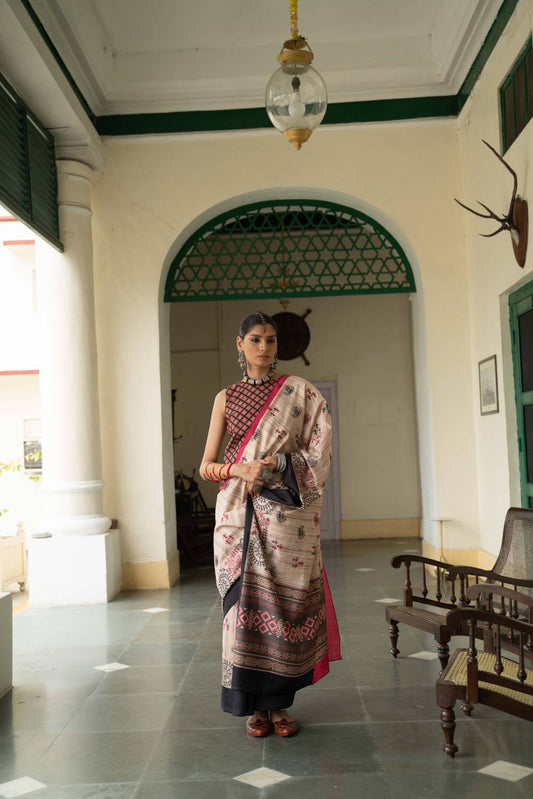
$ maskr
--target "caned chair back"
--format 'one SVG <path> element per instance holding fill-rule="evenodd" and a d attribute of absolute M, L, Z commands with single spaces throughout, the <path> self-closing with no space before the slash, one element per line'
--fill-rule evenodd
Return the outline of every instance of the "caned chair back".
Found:
<path fill-rule="evenodd" d="M 533 580 L 533 509 L 515 508 L 509 508 L 505 518 L 501 550 L 493 567 L 493 572 L 516 579 Z M 520 591 L 533 597 L 533 588 L 521 587 Z"/>

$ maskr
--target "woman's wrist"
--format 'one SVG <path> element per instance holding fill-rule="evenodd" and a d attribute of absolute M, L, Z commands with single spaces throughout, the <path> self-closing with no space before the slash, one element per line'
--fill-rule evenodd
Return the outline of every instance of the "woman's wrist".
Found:
<path fill-rule="evenodd" d="M 201 465 L 200 474 L 204 480 L 215 482 L 221 482 L 225 481 L 231 477 L 234 464 L 228 464 L 224 463 L 222 464 L 212 461 L 208 461 Z"/>
<path fill-rule="evenodd" d="M 277 472 L 283 472 L 286 467 L 286 455 L 283 453 L 279 453 L 275 456 L 277 462 L 274 471 Z"/>

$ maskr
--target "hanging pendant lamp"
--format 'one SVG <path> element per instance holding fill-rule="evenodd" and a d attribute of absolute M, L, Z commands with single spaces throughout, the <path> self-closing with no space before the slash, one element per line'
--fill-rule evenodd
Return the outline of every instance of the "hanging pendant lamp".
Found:
<path fill-rule="evenodd" d="M 291 39 L 285 41 L 277 59 L 281 66 L 271 77 L 266 87 L 265 102 L 267 113 L 273 125 L 299 150 L 308 139 L 315 128 L 321 123 L 327 109 L 327 88 L 320 74 L 311 65 L 314 55 L 306 39 L 298 34 L 297 10 L 298 0 L 290 0 Z"/>

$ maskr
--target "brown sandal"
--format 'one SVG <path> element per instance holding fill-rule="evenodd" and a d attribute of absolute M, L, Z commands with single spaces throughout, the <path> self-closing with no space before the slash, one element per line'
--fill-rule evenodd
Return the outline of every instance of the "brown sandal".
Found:
<path fill-rule="evenodd" d="M 284 718 L 280 720 L 273 723 L 274 729 L 275 734 L 281 737 L 291 737 L 297 734 L 298 730 L 298 726 L 297 722 L 293 720 L 290 721 Z"/>
<path fill-rule="evenodd" d="M 253 737 L 265 737 L 271 734 L 272 730 L 272 724 L 270 720 L 252 717 L 247 718 L 246 726 L 246 730 L 249 735 Z"/>

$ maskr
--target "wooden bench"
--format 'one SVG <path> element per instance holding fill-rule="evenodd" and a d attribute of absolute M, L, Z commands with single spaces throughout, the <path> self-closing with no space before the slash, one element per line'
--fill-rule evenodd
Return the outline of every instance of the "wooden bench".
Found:
<path fill-rule="evenodd" d="M 393 568 L 405 567 L 405 579 L 402 604 L 387 606 L 385 610 L 391 644 L 391 653 L 395 658 L 399 654 L 398 643 L 399 634 L 398 623 L 404 623 L 431 634 L 436 639 L 441 669 L 445 669 L 449 659 L 449 642 L 453 635 L 468 634 L 468 629 L 451 625 L 445 613 L 456 608 L 468 606 L 467 590 L 469 585 L 490 582 L 533 596 L 533 509 L 511 508 L 506 513 L 500 552 L 491 571 L 465 565 L 451 565 L 446 562 L 416 555 L 404 554 L 394 557 L 391 562 Z M 478 636 L 482 634 L 478 629 Z"/>

